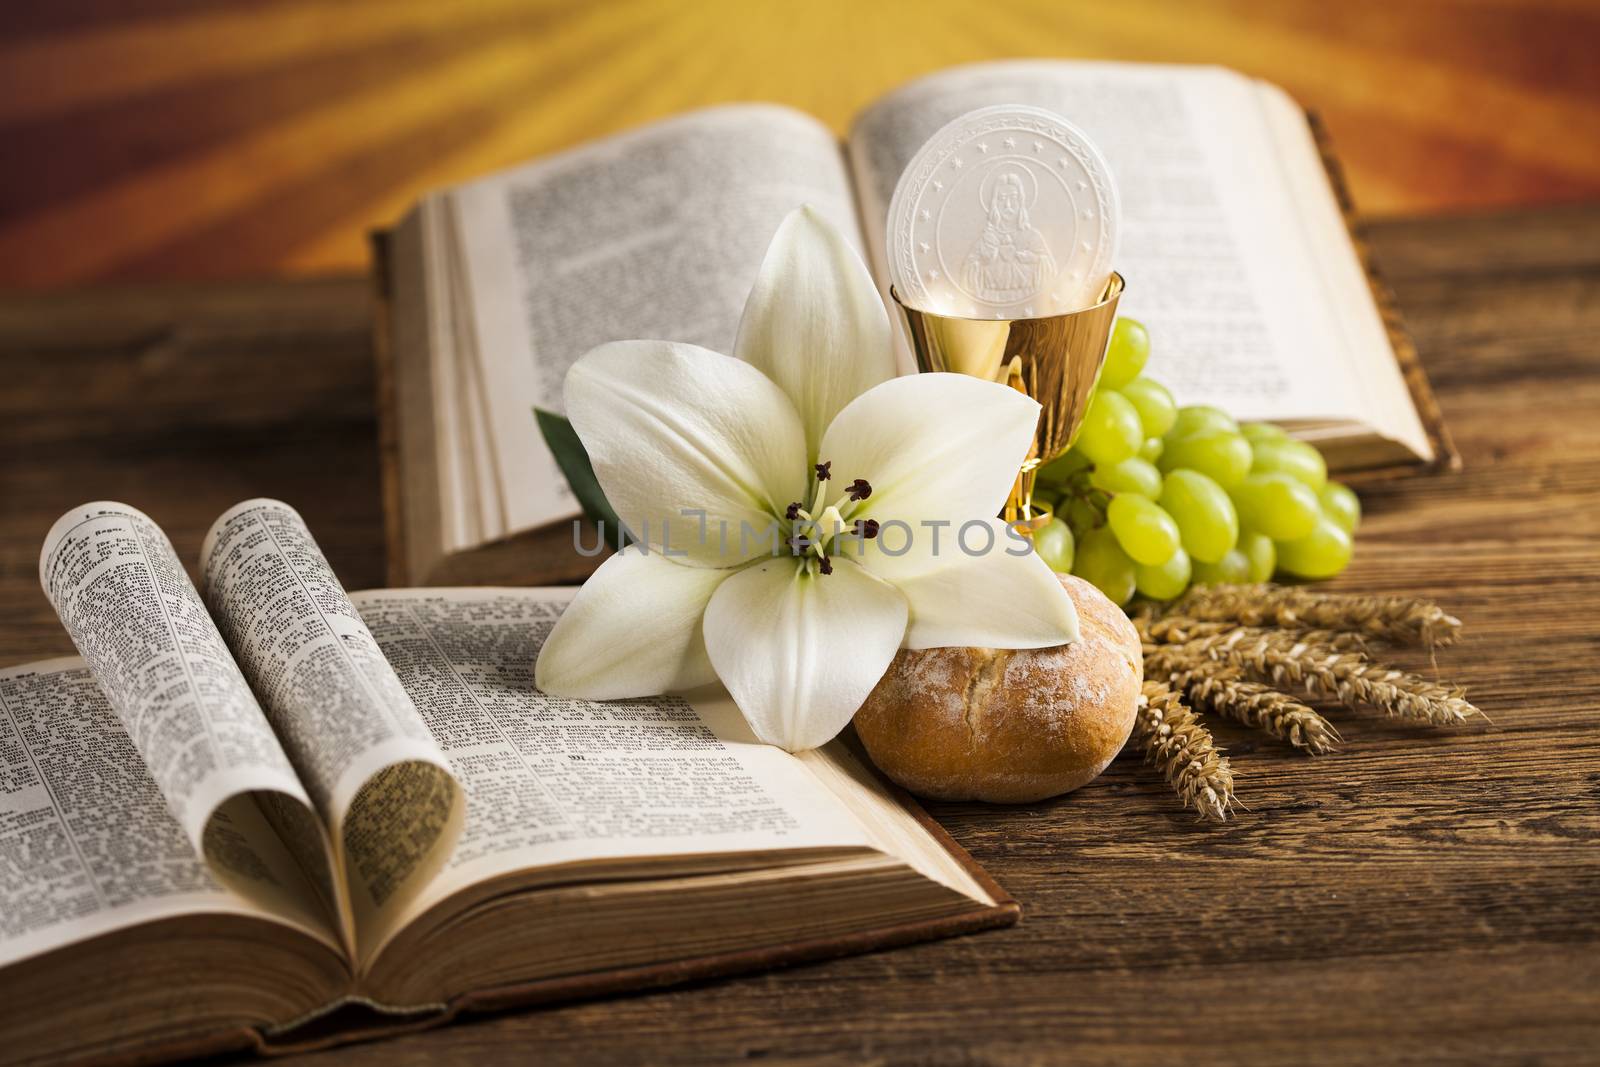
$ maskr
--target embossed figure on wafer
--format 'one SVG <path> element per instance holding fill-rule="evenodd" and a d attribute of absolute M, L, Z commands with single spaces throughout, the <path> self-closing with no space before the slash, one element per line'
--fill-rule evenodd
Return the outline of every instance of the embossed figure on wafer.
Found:
<path fill-rule="evenodd" d="M 1117 191 L 1109 166 L 1089 138 L 1061 116 L 1032 106 L 1000 105 L 972 111 L 950 122 L 925 143 L 905 169 L 889 206 L 887 242 L 889 273 L 894 291 L 911 307 L 937 314 L 987 320 L 1033 319 L 1082 310 L 1100 300 L 1112 268 L 1119 217 Z"/>
<path fill-rule="evenodd" d="M 962 286 L 984 301 L 998 304 L 1032 300 L 1040 296 L 1055 278 L 1057 267 L 1044 234 L 1030 223 L 1029 208 L 1037 196 L 1037 182 L 1029 172 L 1017 165 L 1002 164 L 992 169 L 979 188 L 979 197 L 987 217 L 984 230 L 967 255 L 962 268 Z"/>

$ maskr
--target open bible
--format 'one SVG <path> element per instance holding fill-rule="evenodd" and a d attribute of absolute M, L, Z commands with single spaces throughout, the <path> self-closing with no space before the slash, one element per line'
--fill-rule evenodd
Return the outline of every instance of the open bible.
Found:
<path fill-rule="evenodd" d="M 100 502 L 74 509 L 51 529 L 39 562 L 43 586 L 82 656 L 0 670 L 0 1063 L 100 1057 L 149 1060 L 243 1048 L 308 1047 L 442 1021 L 458 1013 L 675 981 L 1006 924 L 1017 907 L 907 798 L 890 790 L 840 743 L 796 756 L 758 743 L 720 691 L 604 704 L 548 698 L 532 685 L 534 658 L 572 591 L 531 589 L 389 590 L 346 595 L 297 512 L 276 500 L 250 500 L 221 515 L 204 541 L 195 588 L 159 526 L 131 506 Z"/>
<path fill-rule="evenodd" d="M 1314 121 L 1277 88 L 1221 68 L 1021 60 L 959 68 L 926 77 L 887 94 L 860 114 L 844 142 L 807 115 L 772 105 L 735 105 L 696 112 L 428 196 L 378 245 L 388 502 L 393 584 L 491 580 L 558 581 L 579 577 L 596 563 L 573 552 L 570 522 L 578 507 L 534 424 L 531 408 L 561 411 L 564 372 L 583 351 L 606 341 L 639 337 L 683 341 L 731 353 L 742 306 L 770 237 L 788 210 L 808 202 L 854 239 L 888 298 L 884 243 L 888 203 L 904 167 L 929 135 L 961 113 L 995 103 L 1025 103 L 1052 109 L 1086 131 L 1106 155 L 1120 188 L 1123 218 L 1117 268 L 1128 280 L 1120 311 L 1147 323 L 1154 341 L 1150 370 L 1183 404 L 1214 403 L 1242 418 L 1275 420 L 1318 446 L 1347 478 L 1448 463 L 1454 458 L 1415 354 L 1352 231 L 1338 171 Z"/>

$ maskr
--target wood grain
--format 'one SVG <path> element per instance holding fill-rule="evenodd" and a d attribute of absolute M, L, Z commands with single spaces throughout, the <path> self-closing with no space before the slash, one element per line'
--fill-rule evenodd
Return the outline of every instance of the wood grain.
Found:
<path fill-rule="evenodd" d="M 689 108 L 735 100 L 775 100 L 812 112 L 841 132 L 866 103 L 910 78 L 959 63 L 1024 56 L 1223 64 L 1279 84 L 1327 119 L 1363 211 L 1385 213 L 1550 202 L 1600 196 L 1600 8 L 1584 0 L 1343 0 L 1128 0 L 1093 5 L 1046 0 L 898 0 L 752 4 L 741 0 L 615 0 L 602 4 L 554 0 L 356 0 L 332 5 L 304 0 L 61 0 L 0 6 L 0 134 L 10 165 L 0 169 L 0 285 L 46 287 L 110 280 L 248 276 L 360 269 L 367 230 L 392 223 L 421 193 Z"/>
<path fill-rule="evenodd" d="M 1439 655 L 1439 669 L 1467 685 L 1494 725 L 1446 731 L 1394 724 L 1375 714 L 1341 715 L 1342 750 L 1315 760 L 1243 729 L 1220 723 L 1248 810 L 1221 828 L 1196 825 L 1148 770 L 1126 757 L 1088 788 L 1056 802 L 1011 808 L 935 804 L 933 812 L 1024 906 L 1024 924 L 1011 930 L 730 981 L 488 1019 L 328 1055 L 342 1063 L 399 1064 L 531 1058 L 548 1065 L 614 1062 L 997 1063 L 1593 1063 L 1600 1036 L 1600 733 L 1600 207 L 1487 217 L 1395 221 L 1370 228 L 1379 263 L 1394 286 L 1465 462 L 1462 474 L 1371 487 L 1355 563 L 1336 587 L 1434 595 L 1469 624 L 1464 643 Z M 191 560 L 206 526 L 226 506 L 253 493 L 280 495 L 301 509 L 349 586 L 375 585 L 383 574 L 366 284 L 353 280 L 105 291 L 44 299 L 0 298 L 0 355 L 7 373 L 0 420 L 0 665 L 71 650 L 36 585 L 37 544 L 58 512 L 91 497 L 121 498 L 149 510 Z"/>

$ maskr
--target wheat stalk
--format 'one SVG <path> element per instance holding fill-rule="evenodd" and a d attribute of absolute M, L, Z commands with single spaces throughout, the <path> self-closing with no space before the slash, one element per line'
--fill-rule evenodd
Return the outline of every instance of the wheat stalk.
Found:
<path fill-rule="evenodd" d="M 1159 681 L 1146 680 L 1133 732 L 1133 740 L 1145 753 L 1147 760 L 1158 767 L 1186 806 L 1193 808 L 1202 819 L 1223 821 L 1234 802 L 1232 773 L 1228 759 L 1215 744 L 1210 733 L 1178 694 Z"/>
<path fill-rule="evenodd" d="M 1194 706 L 1266 731 L 1310 755 L 1320 755 L 1332 751 L 1340 739 L 1338 732 L 1321 714 L 1297 700 L 1268 686 L 1248 679 L 1238 667 L 1180 647 L 1166 646 L 1146 656 L 1147 671 L 1157 671 L 1166 676 L 1171 687 L 1184 693 Z"/>
<path fill-rule="evenodd" d="M 1202 637 L 1213 636 L 1237 628 L 1237 623 L 1226 621 L 1201 620 L 1186 616 L 1153 615 L 1137 617 L 1133 620 L 1143 642 L 1147 645 L 1184 644 Z"/>
<path fill-rule="evenodd" d="M 1415 644 L 1431 649 L 1453 643 L 1459 637 L 1461 622 L 1430 600 L 1400 596 L 1318 593 L 1299 587 L 1268 584 L 1196 586 L 1163 613 L 1203 622 L 1230 622 L 1241 626 L 1305 630 L 1326 630 L 1353 633 L 1397 644 Z"/>
<path fill-rule="evenodd" d="M 1262 584 L 1199 586 L 1171 605 L 1143 604 L 1131 614 L 1143 647 L 1146 679 L 1133 735 L 1134 742 L 1161 770 L 1183 801 L 1206 819 L 1223 820 L 1234 803 L 1232 770 L 1195 711 L 1217 714 L 1263 729 L 1312 755 L 1330 751 L 1340 737 L 1321 713 L 1282 690 L 1300 689 L 1315 699 L 1379 708 L 1395 718 L 1450 725 L 1481 714 L 1460 688 L 1375 663 L 1366 655 L 1368 640 L 1436 648 L 1457 640 L 1461 622 L 1430 601 L 1402 597 L 1325 594 L 1303 588 Z"/>
<path fill-rule="evenodd" d="M 1133 619 L 1144 645 L 1183 645 L 1203 638 L 1223 635 L 1237 631 L 1241 624 L 1232 621 L 1206 620 L 1176 614 L 1170 615 L 1141 615 Z M 1322 643 L 1339 650 L 1364 651 L 1367 647 L 1365 638 L 1359 633 L 1318 631 L 1318 636 Z"/>
<path fill-rule="evenodd" d="M 1321 631 L 1283 632 L 1242 627 L 1232 631 L 1199 638 L 1179 647 L 1183 650 L 1234 665 L 1273 685 L 1296 684 L 1314 697 L 1327 697 L 1351 707 L 1365 705 L 1381 709 L 1391 716 L 1440 724 L 1455 724 L 1482 713 L 1466 699 L 1462 689 L 1376 664 L 1359 652 L 1342 651 L 1329 642 L 1329 635 Z"/>

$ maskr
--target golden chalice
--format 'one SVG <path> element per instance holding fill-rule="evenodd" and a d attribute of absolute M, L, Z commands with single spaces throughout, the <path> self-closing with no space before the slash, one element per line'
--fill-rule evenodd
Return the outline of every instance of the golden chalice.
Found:
<path fill-rule="evenodd" d="M 1032 530 L 1049 516 L 1033 508 L 1034 481 L 1038 468 L 1064 454 L 1073 443 L 1104 360 L 1125 280 L 1113 271 L 1094 305 L 1073 311 L 1044 317 L 1011 319 L 982 319 L 940 314 L 908 306 L 894 289 L 890 293 L 902 311 L 919 370 L 960 372 L 1009 385 L 1028 394 L 1042 406 L 1033 446 L 1020 471 L 1002 516 L 1009 522 Z"/>

